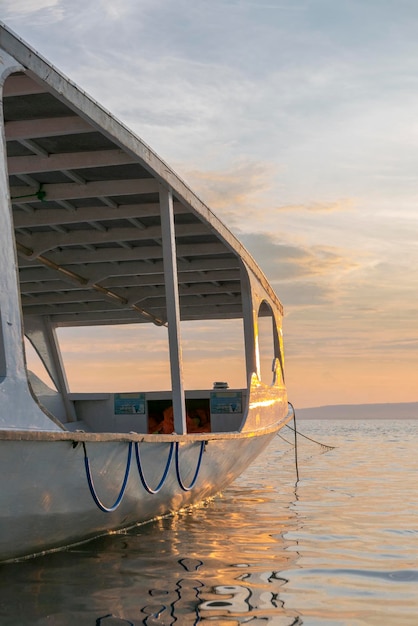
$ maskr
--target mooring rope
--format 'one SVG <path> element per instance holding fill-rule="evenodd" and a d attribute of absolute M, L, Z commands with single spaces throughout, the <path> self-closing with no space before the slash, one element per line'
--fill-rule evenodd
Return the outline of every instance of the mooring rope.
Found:
<path fill-rule="evenodd" d="M 288 402 L 289 407 L 293 414 L 294 429 L 289 424 L 285 424 L 290 430 L 294 432 L 294 439 L 295 459 L 295 463 L 297 482 L 299 481 L 298 456 L 298 442 L 297 437 L 298 435 L 320 446 L 324 451 L 328 451 L 333 449 L 336 447 L 319 442 L 312 438 L 307 436 L 302 433 L 297 429 L 296 420 L 296 412 L 294 407 L 292 403 Z M 292 443 L 278 433 L 276 434 L 284 441 L 290 445 L 292 445 Z"/>
<path fill-rule="evenodd" d="M 178 483 L 181 489 L 186 492 L 191 490 L 194 486 L 196 482 L 198 477 L 206 441 L 205 443 L 204 439 L 201 443 L 200 451 L 195 473 L 195 474 L 189 486 L 187 488 L 184 484 L 181 477 L 179 465 L 179 442 L 176 442 L 175 447 L 176 445 L 175 464 Z"/>
<path fill-rule="evenodd" d="M 289 441 L 279 433 L 277 433 L 277 436 L 285 442 L 290 445 L 293 445 L 292 442 Z"/>
<path fill-rule="evenodd" d="M 289 407 L 292 409 L 293 415 L 293 419 L 295 428 L 293 429 L 294 431 L 294 438 L 295 458 L 295 466 L 297 482 L 299 482 L 298 456 L 297 438 L 296 417 L 296 412 L 292 403 L 288 402 Z"/>
<path fill-rule="evenodd" d="M 138 470 L 141 482 L 146 491 L 151 494 L 157 494 L 161 489 L 164 484 L 169 471 L 172 459 L 174 447 L 174 442 L 171 442 L 168 456 L 165 468 L 161 479 L 156 488 L 154 489 L 151 488 L 146 480 L 143 472 L 138 442 L 135 442 L 135 453 L 137 465 Z"/>
<path fill-rule="evenodd" d="M 84 458 L 86 474 L 90 492 L 96 504 L 100 510 L 107 513 L 115 511 L 119 507 L 126 489 L 131 465 L 132 449 L 132 442 L 129 442 L 128 449 L 128 455 L 125 474 L 120 492 L 115 502 L 111 507 L 107 507 L 102 503 L 97 494 L 92 477 L 89 459 L 87 453 L 85 442 L 82 442 L 84 453 Z"/>
<path fill-rule="evenodd" d="M 299 431 L 296 431 L 297 435 L 298 435 L 326 449 L 331 450 L 335 448 L 335 446 L 331 446 L 327 444 L 324 444 L 313 439 L 305 435 Z M 296 429 L 294 429 L 288 424 L 285 425 L 291 430 L 293 431 Z"/>

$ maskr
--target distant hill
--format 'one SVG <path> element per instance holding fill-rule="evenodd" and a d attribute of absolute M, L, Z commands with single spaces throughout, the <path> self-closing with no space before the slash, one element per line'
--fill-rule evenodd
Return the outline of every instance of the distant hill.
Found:
<path fill-rule="evenodd" d="M 412 402 L 410 403 L 392 403 L 344 405 L 330 405 L 317 407 L 296 409 L 296 418 L 305 419 L 411 419 L 418 418 L 418 402 Z"/>

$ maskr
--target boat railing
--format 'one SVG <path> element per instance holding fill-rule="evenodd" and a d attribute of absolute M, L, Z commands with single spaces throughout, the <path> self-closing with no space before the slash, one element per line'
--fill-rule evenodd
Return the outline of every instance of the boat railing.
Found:
<path fill-rule="evenodd" d="M 159 392 L 128 392 L 104 394 L 100 393 L 77 393 L 69 394 L 69 398 L 74 404 L 76 417 L 93 432 L 126 432 L 170 434 L 174 431 L 172 411 L 172 395 L 169 390 Z M 246 398 L 246 389 L 229 389 L 227 390 L 186 390 L 186 407 L 188 432 L 238 432 L 243 422 Z M 67 425 L 72 429 L 71 424 Z"/>
<path fill-rule="evenodd" d="M 127 433 L 131 432 L 149 434 L 171 434 L 174 430 L 172 411 L 172 395 L 170 391 L 100 393 L 68 393 L 68 399 L 74 409 L 72 419 L 68 419 L 60 393 L 48 386 L 31 373 L 30 379 L 33 392 L 40 405 L 60 421 L 67 430 L 74 431 Z M 187 431 L 195 433 L 204 432 L 239 432 L 243 422 L 247 398 L 247 391 L 243 389 L 216 388 L 209 390 L 186 390 Z"/>

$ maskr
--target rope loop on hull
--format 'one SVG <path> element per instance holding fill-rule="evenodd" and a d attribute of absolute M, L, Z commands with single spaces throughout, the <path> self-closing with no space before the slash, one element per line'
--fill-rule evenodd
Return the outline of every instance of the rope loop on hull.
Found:
<path fill-rule="evenodd" d="M 195 485 L 198 478 L 206 442 L 202 441 L 200 445 L 200 449 L 197 463 L 194 475 L 189 485 L 185 485 L 181 477 L 179 455 L 180 442 L 171 442 L 165 467 L 161 479 L 155 489 L 150 487 L 144 475 L 139 448 L 139 443 L 135 441 L 135 454 L 138 471 L 143 488 L 151 495 L 157 494 L 162 488 L 167 478 L 172 462 L 173 455 L 175 450 L 175 467 L 178 484 L 181 489 L 186 492 L 190 491 Z M 93 479 L 85 442 L 82 442 L 84 454 L 84 462 L 87 481 L 91 495 L 95 503 L 100 510 L 106 513 L 114 512 L 119 506 L 125 493 L 131 468 L 133 441 L 128 443 L 128 452 L 125 473 L 123 481 L 118 497 L 112 506 L 108 507 L 102 502 L 97 493 Z"/>
<path fill-rule="evenodd" d="M 181 477 L 179 463 L 179 442 L 176 442 L 176 451 L 175 460 L 176 472 L 178 483 L 181 489 L 186 492 L 191 490 L 194 486 L 196 482 L 198 477 L 204 450 L 205 446 L 205 441 L 202 441 L 201 444 L 198 461 L 197 464 L 195 474 L 189 486 L 187 488 L 184 484 Z"/>
<path fill-rule="evenodd" d="M 83 441 L 84 459 L 86 474 L 89 487 L 93 499 L 100 510 L 107 513 L 115 511 L 119 507 L 125 492 L 130 472 L 132 453 L 132 442 L 129 442 L 128 447 L 128 454 L 125 474 L 120 492 L 115 502 L 111 507 L 107 507 L 102 503 L 97 494 L 94 484 L 91 472 L 90 463 L 88 457 L 85 443 Z"/>
<path fill-rule="evenodd" d="M 161 479 L 156 488 L 154 489 L 151 488 L 146 480 L 143 472 L 138 442 L 135 442 L 135 453 L 137 465 L 138 470 L 142 485 L 147 492 L 151 494 L 156 494 L 160 491 L 164 484 L 169 471 L 172 459 L 174 447 L 174 442 L 171 442 L 168 456 L 165 468 Z"/>

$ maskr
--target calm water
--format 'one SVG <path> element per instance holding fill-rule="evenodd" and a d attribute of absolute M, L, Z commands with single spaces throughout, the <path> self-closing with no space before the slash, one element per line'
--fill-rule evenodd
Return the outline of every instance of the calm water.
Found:
<path fill-rule="evenodd" d="M 277 436 L 264 457 L 258 461 L 221 496 L 194 511 L 82 545 L 75 549 L 16 564 L 0 565 L 0 625 L 100 626 L 194 624 L 229 626 L 242 624 L 274 626 L 373 625 L 418 625 L 418 421 L 382 422 L 315 422 L 299 421 L 300 432 L 336 447 L 329 452 L 304 439 L 299 439 L 299 483 L 295 485 L 294 449 Z M 284 428 L 282 435 L 292 442 L 293 432 Z"/>

